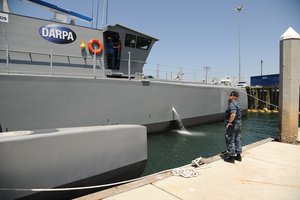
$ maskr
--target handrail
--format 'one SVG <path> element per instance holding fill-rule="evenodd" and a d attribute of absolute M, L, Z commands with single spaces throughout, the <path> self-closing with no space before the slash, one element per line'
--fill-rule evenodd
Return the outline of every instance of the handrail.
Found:
<path fill-rule="evenodd" d="M 32 51 L 28 51 L 12 49 L 9 49 L 9 52 L 24 53 L 28 53 L 40 55 L 51 55 L 51 53 L 40 52 Z M 84 56 L 80 56 L 64 54 L 58 54 L 52 53 L 52 56 L 68 57 L 77 58 L 81 58 L 93 60 L 93 55 L 91 55 L 91 57 Z M 129 61 L 142 64 L 147 64 L 147 62 L 138 60 L 132 60 L 132 59 Z M 127 62 L 130 60 L 126 59 L 120 59 L 120 61 L 124 61 Z M 0 47 L 0 51 L 6 51 L 6 49 L 1 49 Z"/>
<path fill-rule="evenodd" d="M 9 52 L 24 53 L 28 53 L 40 55 L 49 55 L 50 57 L 51 53 L 40 52 L 28 51 L 21 50 L 9 49 Z M 69 57 L 76 58 L 80 58 L 93 60 L 93 55 L 90 56 L 92 57 L 82 56 L 73 55 L 61 54 L 56 54 L 52 52 L 52 56 Z M 147 64 L 147 62 L 143 61 L 135 60 L 131 59 L 130 62 L 133 62 L 143 64 Z M 124 61 L 127 62 L 130 60 L 126 59 L 120 59 L 120 61 Z M 0 49 L 0 51 L 6 51 L 6 49 Z"/>
<path fill-rule="evenodd" d="M 26 54 L 29 54 L 30 58 L 32 54 L 38 55 L 42 55 L 49 56 L 49 62 L 50 72 L 50 76 L 53 76 L 53 57 L 64 57 L 70 60 L 70 58 L 77 58 L 84 59 L 85 61 L 88 59 L 93 59 L 93 68 L 94 68 L 92 76 L 95 78 L 96 78 L 95 68 L 96 64 L 96 59 L 90 58 L 89 58 L 86 56 L 67 55 L 65 54 L 55 54 L 51 48 L 49 52 L 50 53 L 29 51 L 22 50 L 10 49 L 9 50 L 8 45 L 6 45 L 6 49 L 1 48 L 0 51 L 2 51 L 6 52 L 6 63 L 7 73 L 17 73 L 17 71 L 11 71 L 9 65 L 9 59 L 10 61 L 9 54 L 11 52 Z M 39 71 L 30 71 L 32 72 L 28 72 L 27 73 L 32 74 L 41 74 Z M 103 66 L 99 66 L 100 68 L 103 72 L 103 77 L 106 77 L 104 70 L 106 70 L 101 67 Z M 76 75 L 83 76 L 81 75 L 85 76 L 87 74 L 83 74 L 79 73 Z M 25 73 L 27 72 L 24 71 L 19 71 L 19 73 Z M 43 73 L 42 74 L 47 74 L 47 72 Z M 73 76 L 71 72 L 70 74 L 72 76 Z"/>
<path fill-rule="evenodd" d="M 129 59 L 131 60 L 127 59 L 120 59 L 120 61 L 131 62 L 133 62 L 143 64 L 147 64 L 147 62 L 143 61 L 135 60 Z"/>
<path fill-rule="evenodd" d="M 98 66 L 99 65 L 100 68 L 103 72 L 103 76 L 106 77 L 105 67 L 102 66 L 101 62 L 97 65 L 97 61 L 100 59 L 95 58 L 98 56 L 94 55 L 91 55 L 91 57 L 85 56 L 70 55 L 64 54 L 59 54 L 53 53 L 53 51 L 51 48 L 49 52 L 40 52 L 21 50 L 13 49 L 9 49 L 8 45 L 6 45 L 6 49 L 0 48 L 0 51 L 2 51 L 6 52 L 6 63 L 7 73 L 12 73 L 12 71 L 10 71 L 9 63 L 10 57 L 9 58 L 9 53 L 16 53 L 29 54 L 30 58 L 32 54 L 36 55 L 40 55 L 49 56 L 49 65 L 50 69 L 48 73 L 52 76 L 53 74 L 53 61 L 55 60 L 54 57 L 64 57 L 68 59 L 73 58 L 77 58 L 86 60 L 92 60 L 92 65 L 93 71 L 91 75 L 92 76 L 95 78 L 96 78 L 96 65 Z M 131 60 L 131 58 L 127 58 L 129 59 L 119 59 L 121 60 L 119 61 L 128 62 L 128 65 L 133 62 L 135 63 L 146 64 L 146 62 L 142 61 L 135 60 Z M 40 72 L 36 71 L 32 71 L 29 73 L 32 73 L 36 74 Z"/>
<path fill-rule="evenodd" d="M 202 82 L 201 77 L 205 75 L 198 69 L 193 69 L 183 68 L 178 66 L 173 66 L 162 64 L 154 63 L 138 60 L 122 58 L 120 62 L 132 63 L 136 63 L 144 65 L 143 70 L 145 75 L 145 72 L 157 79 L 166 80 L 173 80 L 181 69 L 182 68 L 184 73 L 184 80 L 187 81 L 198 82 Z M 70 58 L 83 59 L 90 62 L 95 62 L 93 57 L 93 55 L 88 54 L 81 56 L 76 55 L 60 54 L 54 53 L 53 51 L 45 52 L 40 52 L 21 50 L 13 49 L 9 49 L 7 45 L 7 49 L 0 48 L 0 52 L 6 52 L 6 61 L 7 73 L 10 73 L 9 68 L 9 52 L 24 53 L 49 56 L 49 62 L 50 74 L 53 74 L 53 70 L 54 64 L 53 62 L 55 57 L 64 57 L 70 59 Z M 102 62 L 100 69 L 105 70 Z M 96 64 L 97 66 L 100 64 Z"/>
<path fill-rule="evenodd" d="M 24 53 L 28 53 L 40 55 L 51 55 L 51 53 L 37 52 L 31 51 L 27 51 L 19 50 L 9 49 L 9 52 Z M 90 59 L 94 59 L 91 57 L 92 58 L 87 57 L 72 55 L 62 54 L 58 54 L 52 53 L 52 56 L 68 57 L 79 58 Z M 0 51 L 6 51 L 6 49 L 0 49 Z"/>

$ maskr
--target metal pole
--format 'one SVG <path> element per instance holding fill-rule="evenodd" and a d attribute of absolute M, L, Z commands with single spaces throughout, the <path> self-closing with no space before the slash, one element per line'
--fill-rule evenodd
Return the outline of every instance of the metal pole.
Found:
<path fill-rule="evenodd" d="M 95 72 L 96 68 L 96 49 L 94 50 L 93 63 L 93 75 L 96 80 L 96 70 Z"/>
<path fill-rule="evenodd" d="M 98 22 L 99 8 L 99 0 L 97 2 L 97 8 L 96 21 L 96 30 L 98 27 Z"/>
<path fill-rule="evenodd" d="M 238 79 L 240 83 L 241 79 L 241 59 L 240 44 L 240 16 L 238 13 L 238 49 L 239 53 L 238 54 L 239 58 L 238 56 L 239 61 L 238 65 L 239 63 L 239 77 Z"/>
<path fill-rule="evenodd" d="M 9 53 L 8 44 L 6 44 L 6 61 L 7 73 L 9 73 Z"/>
<path fill-rule="evenodd" d="M 128 80 L 131 80 L 131 54 L 132 53 L 128 52 Z"/>
<path fill-rule="evenodd" d="M 157 64 L 157 79 L 159 79 L 159 64 Z"/>
<path fill-rule="evenodd" d="M 51 48 L 50 50 L 50 71 L 51 69 L 50 73 L 51 77 L 53 74 L 53 53 Z"/>
<path fill-rule="evenodd" d="M 105 21 L 107 26 L 108 22 L 108 0 L 106 0 L 106 20 Z"/>
<path fill-rule="evenodd" d="M 263 74 L 263 60 L 261 60 L 261 77 Z"/>
<path fill-rule="evenodd" d="M 239 54 L 238 52 L 239 59 L 238 57 L 239 63 L 239 83 L 241 80 L 241 59 L 240 44 L 240 14 L 244 9 L 244 7 L 242 6 L 236 6 L 235 10 L 238 14 L 238 48 Z"/>
<path fill-rule="evenodd" d="M 104 0 L 103 3 L 102 18 L 102 22 L 101 26 L 103 29 L 104 25 L 106 26 L 108 22 L 108 0 Z"/>
<path fill-rule="evenodd" d="M 207 81 L 208 69 L 209 71 L 211 67 L 204 66 L 203 68 L 204 68 L 206 76 L 205 74 L 205 83 L 207 83 Z"/>
<path fill-rule="evenodd" d="M 91 24 L 91 28 L 93 28 L 94 20 L 94 0 L 92 0 L 92 19 L 93 19 Z"/>

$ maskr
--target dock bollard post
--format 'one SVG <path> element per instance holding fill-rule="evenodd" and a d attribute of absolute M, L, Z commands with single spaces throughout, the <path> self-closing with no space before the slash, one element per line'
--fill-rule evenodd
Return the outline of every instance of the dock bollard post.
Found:
<path fill-rule="evenodd" d="M 280 127 L 280 141 L 287 143 L 296 143 L 298 136 L 298 129 L 299 107 L 299 91 L 300 59 L 300 35 L 294 30 L 290 26 L 280 39 L 280 85 L 279 90 L 280 94 L 279 99 Z"/>

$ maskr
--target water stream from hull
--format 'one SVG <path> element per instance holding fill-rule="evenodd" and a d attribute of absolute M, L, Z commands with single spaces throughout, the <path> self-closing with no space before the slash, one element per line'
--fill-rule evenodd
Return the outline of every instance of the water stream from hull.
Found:
<path fill-rule="evenodd" d="M 174 114 L 178 125 L 180 130 L 182 131 L 186 131 L 186 130 L 181 120 L 180 116 L 174 107 L 172 107 L 172 110 Z"/>
<path fill-rule="evenodd" d="M 174 117 L 177 122 L 179 129 L 180 130 L 176 130 L 176 132 L 183 135 L 198 136 L 202 136 L 206 135 L 204 133 L 196 132 L 191 132 L 187 130 L 186 129 L 183 124 L 181 119 L 180 115 L 174 107 L 172 107 L 172 112 L 173 110 Z"/>
<path fill-rule="evenodd" d="M 185 135 L 193 135 L 188 131 L 187 131 L 182 122 L 179 114 L 175 108 L 173 106 L 172 108 L 172 112 L 173 110 L 174 117 L 176 120 L 179 127 L 179 130 L 176 130 L 177 133 Z"/>

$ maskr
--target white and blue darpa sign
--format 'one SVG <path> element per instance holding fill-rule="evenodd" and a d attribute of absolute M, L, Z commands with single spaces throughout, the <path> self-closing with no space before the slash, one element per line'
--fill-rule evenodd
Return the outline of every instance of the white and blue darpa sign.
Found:
<path fill-rule="evenodd" d="M 39 32 L 42 37 L 50 42 L 61 44 L 66 44 L 74 42 L 76 40 L 76 36 L 75 32 L 68 28 L 60 25 L 54 24 L 50 24 L 40 27 Z"/>

